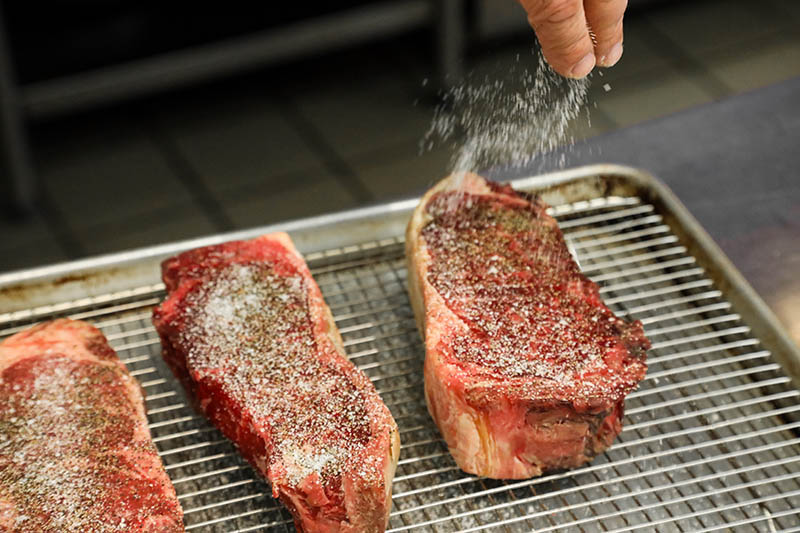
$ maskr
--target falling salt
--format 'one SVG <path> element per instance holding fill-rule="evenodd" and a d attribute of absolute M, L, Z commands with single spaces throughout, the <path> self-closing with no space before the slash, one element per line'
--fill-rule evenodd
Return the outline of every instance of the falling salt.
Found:
<path fill-rule="evenodd" d="M 478 79 L 471 79 L 446 91 L 443 96 L 443 102 L 436 111 L 430 128 L 423 139 L 422 148 L 428 150 L 438 145 L 448 145 L 455 148 L 450 170 L 457 176 L 467 171 L 474 171 L 496 166 L 525 166 L 537 157 L 573 140 L 569 136 L 569 126 L 586 106 L 589 81 L 564 78 L 551 69 L 540 52 L 532 50 L 532 57 L 517 57 L 517 62 L 502 74 L 502 79 L 488 76 Z"/>
<path fill-rule="evenodd" d="M 611 85 L 607 83 L 603 85 L 603 88 L 606 93 L 607 92 L 611 91 Z"/>

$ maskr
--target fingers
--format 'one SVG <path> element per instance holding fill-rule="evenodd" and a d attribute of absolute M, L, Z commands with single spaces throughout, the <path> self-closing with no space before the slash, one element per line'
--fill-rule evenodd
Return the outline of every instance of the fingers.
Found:
<path fill-rule="evenodd" d="M 595 53 L 598 66 L 609 67 L 617 63 L 622 56 L 623 48 L 623 15 L 627 5 L 627 0 L 586 0 L 584 4 L 586 19 L 596 38 Z"/>
<path fill-rule="evenodd" d="M 536 32 L 545 57 L 554 70 L 565 76 L 575 78 L 585 77 L 595 66 L 596 60 L 592 41 L 589 34 L 583 0 L 520 0 L 528 15 L 528 20 Z"/>

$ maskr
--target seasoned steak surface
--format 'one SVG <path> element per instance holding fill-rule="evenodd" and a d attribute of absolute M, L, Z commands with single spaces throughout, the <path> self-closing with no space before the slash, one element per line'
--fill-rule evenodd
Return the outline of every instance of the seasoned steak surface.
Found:
<path fill-rule="evenodd" d="M 99 331 L 86 323 L 62 319 L 42 324 L 6 339 L 0 346 L 0 532 L 136 532 L 167 533 L 183 531 L 182 514 L 175 492 L 165 472 L 149 434 L 139 385 L 129 374 Z"/>
<path fill-rule="evenodd" d="M 602 302 L 597 285 L 581 274 L 554 219 L 548 215 L 542 200 L 487 181 L 471 173 L 462 177 L 445 179 L 426 194 L 410 221 L 406 240 L 411 301 L 426 343 L 425 388 L 429 409 L 459 467 L 469 472 L 494 478 L 526 478 L 551 469 L 578 466 L 609 446 L 621 429 L 624 398 L 644 378 L 647 341 L 640 322 L 628 323 L 614 315 Z"/>
<path fill-rule="evenodd" d="M 441 340 L 455 363 L 467 367 L 476 379 L 518 382 L 517 393 L 531 401 L 569 402 L 576 406 L 610 404 L 619 400 L 636 386 L 642 375 L 641 358 L 647 345 L 640 322 L 628 323 L 614 315 L 601 301 L 597 286 L 580 272 L 554 219 L 545 213 L 546 207 L 540 200 L 518 193 L 510 188 L 491 184 L 495 196 L 467 194 L 458 191 L 439 192 L 432 197 L 425 208 L 430 220 L 421 232 L 431 257 L 426 277 L 453 313 L 469 327 L 470 335 Z"/>
<path fill-rule="evenodd" d="M 166 359 L 192 392 L 203 412 L 238 446 L 244 456 L 271 482 L 275 497 L 280 497 L 294 515 L 299 529 L 306 531 L 378 531 L 384 528 L 388 511 L 387 496 L 396 459 L 393 443 L 397 436 L 396 425 L 367 378 L 344 357 L 341 342 L 319 291 L 304 263 L 285 235 L 279 234 L 248 241 L 233 242 L 188 252 L 164 263 L 163 276 L 171 295 L 154 313 L 154 322 L 162 337 Z"/>

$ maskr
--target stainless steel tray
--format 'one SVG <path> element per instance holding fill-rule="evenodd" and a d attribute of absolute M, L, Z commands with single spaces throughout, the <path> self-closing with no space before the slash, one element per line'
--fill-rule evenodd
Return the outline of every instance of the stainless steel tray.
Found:
<path fill-rule="evenodd" d="M 0 276 L 0 338 L 56 315 L 80 317 L 98 325 L 145 389 L 151 431 L 183 505 L 188 531 L 292 531 L 290 516 L 269 495 L 269 489 L 238 456 L 234 447 L 190 408 L 181 389 L 161 362 L 158 338 L 150 323 L 150 308 L 164 296 L 157 265 L 162 258 L 188 248 L 280 229 L 288 231 L 305 255 L 342 332 L 350 358 L 370 376 L 399 424 L 403 445 L 394 490 L 390 531 L 619 531 L 623 530 L 692 531 L 800 531 L 800 393 L 790 380 L 800 376 L 800 353 L 764 304 L 674 196 L 651 176 L 630 168 L 602 164 L 513 182 L 518 189 L 541 190 L 577 253 L 584 271 L 601 285 L 605 300 L 617 313 L 641 319 L 652 342 L 647 380 L 627 399 L 625 429 L 613 448 L 583 468 L 529 480 L 508 482 L 476 478 L 457 469 L 426 411 L 421 387 L 423 351 L 406 295 L 402 234 L 414 200 L 8 274 Z"/>

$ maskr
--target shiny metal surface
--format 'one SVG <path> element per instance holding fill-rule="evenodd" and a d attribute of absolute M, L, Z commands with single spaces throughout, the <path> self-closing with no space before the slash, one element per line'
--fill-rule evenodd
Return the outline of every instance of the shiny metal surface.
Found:
<path fill-rule="evenodd" d="M 303 223 L 295 223 L 308 261 L 341 330 L 349 357 L 371 377 L 399 424 L 403 444 L 394 490 L 390 531 L 716 531 L 793 531 L 800 527 L 800 396 L 781 363 L 796 358 L 751 297 L 734 282 L 736 273 L 717 263 L 703 239 L 661 193 L 620 173 L 608 174 L 600 178 L 597 169 L 517 183 L 525 189 L 559 181 L 546 195 L 586 274 L 600 283 L 605 301 L 620 315 L 641 319 L 652 342 L 647 379 L 627 399 L 624 431 L 612 449 L 582 468 L 522 481 L 496 481 L 469 476 L 456 468 L 424 406 L 421 371 L 424 352 L 406 295 L 402 232 L 335 246 L 303 240 Z M 67 315 L 86 319 L 100 327 L 146 391 L 151 431 L 184 507 L 187 531 L 293 531 L 291 519 L 228 441 L 190 408 L 184 394 L 160 359 L 158 338 L 150 323 L 150 310 L 164 294 L 155 269 L 157 254 L 148 253 L 136 268 L 151 277 L 109 280 L 115 291 L 100 292 L 104 284 L 95 285 L 96 295 L 46 303 L 0 315 L 0 337 L 47 318 Z M 388 229 L 401 228 L 407 213 L 404 207 L 383 215 Z M 356 216 L 350 223 L 367 224 Z M 148 281 L 130 286 L 131 279 Z"/>

